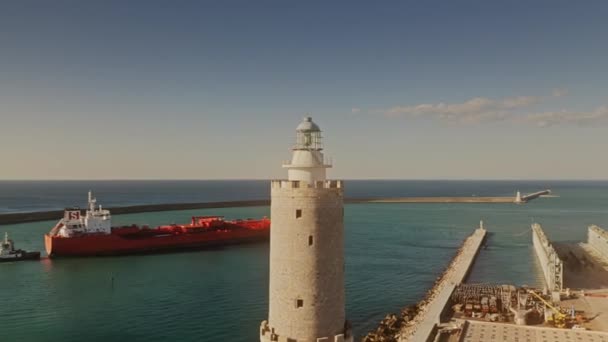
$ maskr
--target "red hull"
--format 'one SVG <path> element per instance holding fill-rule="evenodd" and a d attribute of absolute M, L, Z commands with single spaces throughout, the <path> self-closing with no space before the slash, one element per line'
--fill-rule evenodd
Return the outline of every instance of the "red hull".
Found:
<path fill-rule="evenodd" d="M 49 257 L 125 255 L 130 254 L 150 253 L 179 250 L 198 249 L 207 247 L 246 243 L 261 241 L 267 241 L 269 237 L 270 221 L 266 219 L 254 221 L 246 221 L 226 222 L 220 227 L 214 227 L 214 229 L 201 229 L 193 225 L 177 226 L 165 226 L 152 229 L 144 229 L 136 227 L 118 228 L 113 230 L 112 234 L 90 234 L 71 237 L 67 238 L 45 234 L 45 247 Z M 135 234 L 128 230 L 136 230 Z"/>

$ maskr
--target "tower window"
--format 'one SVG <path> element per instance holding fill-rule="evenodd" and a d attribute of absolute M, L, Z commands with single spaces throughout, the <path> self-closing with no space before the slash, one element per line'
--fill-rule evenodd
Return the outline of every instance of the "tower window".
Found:
<path fill-rule="evenodd" d="M 296 212 L 296 218 L 301 218 L 302 216 L 302 211 L 301 209 L 297 209 Z"/>
<path fill-rule="evenodd" d="M 296 302 L 296 308 L 300 308 L 303 307 L 303 300 L 301 299 L 297 299 Z"/>
<path fill-rule="evenodd" d="M 308 238 L 308 242 L 309 246 L 312 246 L 313 244 L 313 237 L 311 234 Z"/>

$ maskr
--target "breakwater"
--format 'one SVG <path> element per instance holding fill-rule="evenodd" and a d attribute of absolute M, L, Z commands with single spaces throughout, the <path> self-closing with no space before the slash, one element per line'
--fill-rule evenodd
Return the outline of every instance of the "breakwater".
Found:
<path fill-rule="evenodd" d="M 400 315 L 392 314 L 387 315 L 378 328 L 364 337 L 362 342 L 393 342 L 426 341 L 430 339 L 435 332 L 452 294 L 455 288 L 466 279 L 482 244 L 486 236 L 486 231 L 481 225 L 473 234 L 466 238 L 450 263 L 442 274 L 436 280 L 433 286 L 427 293 L 424 299 L 412 306 L 407 307 L 401 311 Z"/>
<path fill-rule="evenodd" d="M 170 211 L 200 209 L 241 207 L 270 206 L 270 199 L 262 199 L 260 200 L 232 201 L 189 203 L 181 203 L 159 204 L 140 205 L 108 208 L 114 215 L 149 212 Z M 397 197 L 395 198 L 349 198 L 345 199 L 345 204 L 352 204 L 375 203 L 381 204 L 392 203 L 513 203 L 515 198 L 509 197 Z M 49 211 L 16 213 L 0 214 L 0 225 L 16 224 L 21 223 L 57 220 L 62 217 L 64 211 L 58 210 Z"/>
<path fill-rule="evenodd" d="M 250 200 L 246 201 L 234 201 L 214 202 L 192 203 L 159 204 L 118 207 L 108 208 L 113 215 L 136 213 L 185 210 L 198 209 L 221 208 L 243 207 L 266 206 L 270 205 L 270 200 Z M 59 220 L 63 215 L 63 211 L 59 210 L 53 211 L 0 214 L 0 224 L 4 225 L 9 224 L 55 220 Z"/>
<path fill-rule="evenodd" d="M 360 201 L 366 203 L 515 203 L 515 197 L 478 197 L 472 196 L 470 197 L 408 197 L 386 198 L 368 199 L 352 200 L 355 201 Z"/>
<path fill-rule="evenodd" d="M 532 230 L 533 246 L 543 272 L 544 277 L 547 287 L 551 291 L 561 291 L 563 287 L 563 262 L 561 261 L 557 252 L 546 236 L 540 224 L 532 224 Z"/>
<path fill-rule="evenodd" d="M 551 194 L 551 190 L 547 189 L 547 190 L 540 191 L 526 195 L 525 195 L 521 197 L 521 201 L 526 202 L 538 198 L 542 196 L 549 195 Z"/>
<path fill-rule="evenodd" d="M 591 225 L 593 226 L 588 227 L 588 239 L 587 243 L 597 251 L 603 258 L 608 260 L 608 232 L 596 225 Z"/>

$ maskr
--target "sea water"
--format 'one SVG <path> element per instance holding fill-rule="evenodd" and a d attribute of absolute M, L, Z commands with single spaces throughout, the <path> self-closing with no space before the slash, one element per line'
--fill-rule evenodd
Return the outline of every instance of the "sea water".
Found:
<path fill-rule="evenodd" d="M 192 252 L 156 255 L 48 260 L 0 264 L 0 330 L 4 341 L 257 341 L 260 322 L 267 317 L 268 287 L 268 243 Z M 346 181 L 346 197 L 438 196 L 513 196 L 517 189 L 525 193 L 550 188 L 556 197 L 541 198 L 524 205 L 507 204 L 351 204 L 345 208 L 345 243 L 347 315 L 359 337 L 375 327 L 384 315 L 420 300 L 453 256 L 462 241 L 482 220 L 489 233 L 488 248 L 481 250 L 468 281 L 542 286 L 542 280 L 531 244 L 530 223 L 540 222 L 550 239 L 558 241 L 583 241 L 589 224 L 608 226 L 608 182 L 412 181 Z M 269 181 L 152 181 L 80 182 L 0 182 L 0 212 L 16 212 L 59 209 L 65 206 L 86 205 L 86 190 L 94 189 L 100 203 L 107 206 L 159 203 L 195 202 L 269 198 Z M 118 215 L 112 217 L 115 224 L 159 224 L 188 222 L 191 215 L 223 215 L 230 219 L 269 216 L 269 207 L 194 210 Z M 0 227 L 0 234 L 7 230 L 19 248 L 44 251 L 43 236 L 56 222 L 38 222 Z"/>

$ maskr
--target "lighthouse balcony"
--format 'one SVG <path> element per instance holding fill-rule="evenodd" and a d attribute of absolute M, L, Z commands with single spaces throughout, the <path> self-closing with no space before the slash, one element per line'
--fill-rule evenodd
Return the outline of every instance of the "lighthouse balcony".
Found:
<path fill-rule="evenodd" d="M 295 189 L 302 188 L 335 189 L 339 189 L 343 188 L 343 181 L 339 180 L 329 180 L 309 182 L 296 180 L 295 181 L 287 180 L 271 180 L 271 188 L 276 189 Z"/>
<path fill-rule="evenodd" d="M 333 159 L 330 157 L 326 157 L 324 156 L 315 158 L 311 155 L 306 154 L 300 155 L 298 157 L 291 160 L 286 160 L 282 162 L 282 167 L 285 168 L 331 168 L 333 165 Z"/>

